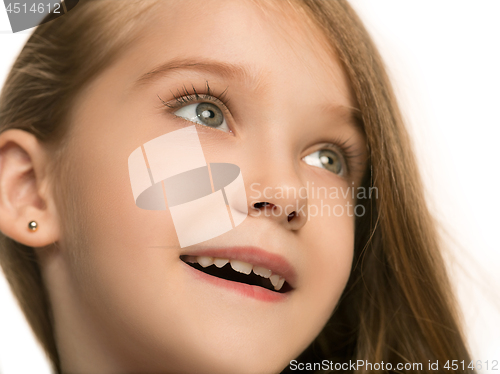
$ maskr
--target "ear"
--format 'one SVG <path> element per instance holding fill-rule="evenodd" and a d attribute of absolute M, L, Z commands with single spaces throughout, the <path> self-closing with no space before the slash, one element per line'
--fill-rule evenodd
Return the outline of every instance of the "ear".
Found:
<path fill-rule="evenodd" d="M 60 232 L 59 219 L 50 187 L 50 179 L 48 174 L 50 157 L 48 152 L 33 134 L 17 129 L 11 129 L 0 133 L 0 231 L 12 239 L 22 244 L 32 247 L 43 247 L 51 244 L 59 240 Z M 38 226 L 36 231 L 30 230 L 28 224 L 34 220 Z"/>

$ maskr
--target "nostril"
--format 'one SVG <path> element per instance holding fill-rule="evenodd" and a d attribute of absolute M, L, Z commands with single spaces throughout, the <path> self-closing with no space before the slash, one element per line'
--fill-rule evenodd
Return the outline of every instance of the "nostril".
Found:
<path fill-rule="evenodd" d="M 253 206 L 255 209 L 259 209 L 266 206 L 271 205 L 270 203 L 266 202 L 259 202 L 257 204 L 256 202 Z"/>
<path fill-rule="evenodd" d="M 288 222 L 289 222 L 296 216 L 296 212 L 294 211 L 290 213 L 287 217 Z"/>

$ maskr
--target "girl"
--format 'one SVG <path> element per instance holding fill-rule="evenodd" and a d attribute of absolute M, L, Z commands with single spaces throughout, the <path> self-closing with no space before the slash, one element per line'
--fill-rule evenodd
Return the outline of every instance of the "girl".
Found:
<path fill-rule="evenodd" d="M 235 372 L 272 373 L 303 368 L 327 369 L 306 363 L 326 362 L 328 369 L 361 372 L 382 371 L 435 371 L 427 363 L 438 361 L 441 371 L 447 360 L 469 360 L 433 223 L 426 206 L 410 143 L 381 59 L 357 16 L 345 1 L 132 1 L 81 1 L 71 12 L 37 28 L 19 56 L 5 84 L 0 101 L 0 225 L 2 235 L 1 265 L 32 327 L 58 372 L 83 373 Z M 222 165 L 238 172 L 216 169 Z"/>

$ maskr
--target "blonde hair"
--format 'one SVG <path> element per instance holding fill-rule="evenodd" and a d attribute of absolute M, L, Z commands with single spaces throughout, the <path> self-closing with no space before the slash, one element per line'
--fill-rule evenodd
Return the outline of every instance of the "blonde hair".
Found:
<path fill-rule="evenodd" d="M 77 6 L 65 15 L 36 28 L 17 58 L 4 84 L 0 97 L 0 132 L 11 128 L 21 129 L 33 134 L 53 151 L 52 166 L 53 185 L 62 217 L 71 212 L 71 202 L 66 201 L 67 193 L 63 187 L 64 170 L 67 166 L 63 159 L 65 149 L 63 140 L 69 125 L 68 114 L 79 92 L 118 57 L 128 44 L 132 43 L 139 33 L 137 29 L 145 24 L 144 19 L 158 2 L 150 0 L 130 0 L 126 1 L 104 0 L 80 0 Z M 55 340 L 51 310 L 48 295 L 43 282 L 37 257 L 33 249 L 16 242 L 0 232 L 0 263 L 7 279 L 34 333 L 46 352 L 56 371 L 60 373 L 60 364 Z"/>
<path fill-rule="evenodd" d="M 430 372 L 426 366 L 427 360 L 470 360 L 459 324 L 458 312 L 445 268 L 432 218 L 424 200 L 423 190 L 409 139 L 389 80 L 381 58 L 362 23 L 345 0 L 298 0 L 290 3 L 297 4 L 323 29 L 340 59 L 358 105 L 369 148 L 370 159 L 363 183 L 364 187 L 377 187 L 380 198 L 365 202 L 367 213 L 356 220 L 355 256 L 350 280 L 330 320 L 317 338 L 299 358 L 308 361 L 326 359 L 341 362 L 360 359 L 372 362 L 423 362 L 423 372 Z M 30 132 L 54 150 L 54 169 L 63 164 L 63 140 L 68 124 L 65 119 L 77 95 L 88 82 L 119 57 L 120 51 L 138 34 L 136 29 L 156 1 L 80 0 L 79 4 L 68 14 L 38 27 L 28 41 L 16 61 L 7 79 L 0 98 L 0 131 L 15 127 Z M 57 371 L 60 367 L 49 302 L 34 250 L 0 234 L 0 262 L 8 280 L 35 334 L 42 344 Z M 62 190 L 61 183 L 55 183 L 53 188 Z"/>

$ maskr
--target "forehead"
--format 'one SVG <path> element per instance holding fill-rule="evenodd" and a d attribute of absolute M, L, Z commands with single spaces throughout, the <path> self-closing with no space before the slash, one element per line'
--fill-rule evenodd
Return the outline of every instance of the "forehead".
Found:
<path fill-rule="evenodd" d="M 128 65 L 138 78 L 171 62 L 187 61 L 205 63 L 209 61 L 218 61 L 237 67 L 242 67 L 238 80 L 242 78 L 253 87 L 264 89 L 268 80 L 278 84 L 289 85 L 293 82 L 297 85 L 302 84 L 304 93 L 313 87 L 316 92 L 324 94 L 342 105 L 353 106 L 348 83 L 330 43 L 326 36 L 303 9 L 294 1 L 230 0 L 184 0 L 182 1 L 160 1 L 146 28 L 140 43 L 130 50 L 127 57 Z"/>

